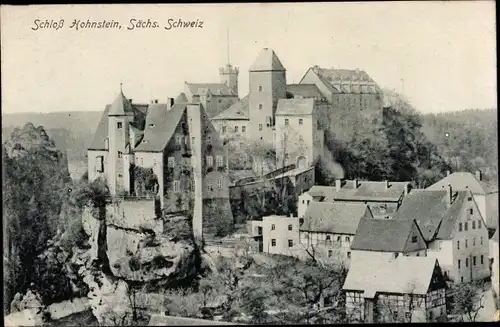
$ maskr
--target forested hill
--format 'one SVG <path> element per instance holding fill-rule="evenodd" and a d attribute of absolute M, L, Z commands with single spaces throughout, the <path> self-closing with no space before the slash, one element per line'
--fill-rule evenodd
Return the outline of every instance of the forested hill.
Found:
<path fill-rule="evenodd" d="M 484 173 L 485 179 L 498 179 L 498 132 L 497 109 L 469 109 L 467 110 L 444 113 L 421 115 L 422 130 L 429 140 L 437 146 L 438 150 L 446 159 L 451 160 L 453 170 L 471 171 L 480 170 Z"/>

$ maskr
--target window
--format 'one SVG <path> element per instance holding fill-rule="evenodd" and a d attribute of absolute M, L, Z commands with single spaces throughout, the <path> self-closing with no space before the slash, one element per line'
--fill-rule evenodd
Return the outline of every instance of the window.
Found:
<path fill-rule="evenodd" d="M 124 176 L 122 174 L 118 174 L 118 177 L 121 178 Z"/>
<path fill-rule="evenodd" d="M 193 180 L 190 184 L 191 190 L 193 193 L 195 190 L 195 183 Z"/>
<path fill-rule="evenodd" d="M 460 241 L 457 241 L 457 248 L 459 251 L 460 247 Z"/>
<path fill-rule="evenodd" d="M 464 230 L 467 231 L 468 231 L 468 222 L 465 222 L 464 225 Z"/>
<path fill-rule="evenodd" d="M 474 236 L 473 241 L 473 245 L 474 247 L 476 243 L 476 239 Z"/>
<path fill-rule="evenodd" d="M 175 167 L 175 158 L 173 157 L 168 157 L 168 167 L 171 168 Z"/>
<path fill-rule="evenodd" d="M 207 187 L 208 191 L 212 192 L 213 191 L 213 187 L 212 182 L 213 181 L 209 180 L 207 182 Z"/>
<path fill-rule="evenodd" d="M 271 246 L 274 247 L 276 246 L 276 239 L 271 239 Z"/>
<path fill-rule="evenodd" d="M 351 253 L 349 250 L 347 253 L 347 258 L 351 258 Z"/>
<path fill-rule="evenodd" d="M 418 251 L 416 255 L 418 258 L 420 255 L 420 253 Z"/>
<path fill-rule="evenodd" d="M 207 156 L 206 159 L 206 163 L 208 167 L 212 167 L 213 165 L 213 156 Z"/>
<path fill-rule="evenodd" d="M 473 215 L 471 214 L 473 214 L 473 209 L 471 209 L 473 208 L 469 209 L 469 214 Z"/>
<path fill-rule="evenodd" d="M 191 138 L 193 145 L 195 141 L 195 137 L 193 135 L 192 140 Z"/>
<path fill-rule="evenodd" d="M 207 136 L 206 140 L 207 144 L 211 144 L 212 140 L 211 136 Z"/>
<path fill-rule="evenodd" d="M 337 239 L 338 242 L 341 242 L 341 236 L 338 236 Z"/>
<path fill-rule="evenodd" d="M 222 179 L 219 179 L 217 182 L 217 186 L 218 190 L 222 190 Z"/>
<path fill-rule="evenodd" d="M 462 275 L 461 279 L 461 283 L 465 282 L 464 281 L 464 277 Z"/>
<path fill-rule="evenodd" d="M 289 239 L 288 242 L 288 247 L 293 247 L 293 240 Z"/>
<path fill-rule="evenodd" d="M 468 248 L 468 241 L 469 240 L 465 239 L 465 248 Z"/>
<path fill-rule="evenodd" d="M 476 266 L 476 256 L 475 256 L 471 259 L 473 259 L 473 266 Z"/>
<path fill-rule="evenodd" d="M 216 159 L 217 167 L 222 167 L 224 165 L 223 161 L 223 157 L 221 156 L 216 156 Z"/>
<path fill-rule="evenodd" d="M 350 242 L 350 237 L 345 237 L 345 241 L 348 242 Z"/>
<path fill-rule="evenodd" d="M 259 124 L 259 131 L 262 131 L 263 129 L 263 125 L 261 124 Z"/>
<path fill-rule="evenodd" d="M 227 127 L 225 126 L 222 127 L 222 132 L 225 133 L 227 132 Z"/>
<path fill-rule="evenodd" d="M 408 322 L 411 318 L 411 312 L 406 311 L 405 314 L 405 318 Z"/>
<path fill-rule="evenodd" d="M 289 124 L 289 120 L 287 117 L 285 120 L 285 126 L 288 126 Z"/>
<path fill-rule="evenodd" d="M 459 224 L 459 232 L 461 232 L 463 230 L 461 221 Z"/>
<path fill-rule="evenodd" d="M 183 144 L 182 143 L 182 136 L 178 135 L 176 135 L 176 143 L 179 145 Z"/>
<path fill-rule="evenodd" d="M 288 230 L 291 231 L 292 231 L 293 228 L 291 224 L 288 225 Z"/>
<path fill-rule="evenodd" d="M 417 236 L 412 236 L 412 243 L 417 243 Z"/>
<path fill-rule="evenodd" d="M 462 260 L 458 259 L 458 269 L 461 269 L 461 261 Z"/>
<path fill-rule="evenodd" d="M 303 118 L 299 119 L 299 125 L 303 125 L 303 119 L 301 119 Z"/>
<path fill-rule="evenodd" d="M 469 264 L 468 259 L 467 257 L 465 260 L 465 265 L 467 268 Z"/>
<path fill-rule="evenodd" d="M 289 159 L 289 154 L 287 153 L 284 154 L 284 159 L 287 160 Z"/>
<path fill-rule="evenodd" d="M 468 197 L 468 201 L 472 201 L 472 197 Z"/>
<path fill-rule="evenodd" d="M 117 122 L 117 128 L 120 129 L 122 128 L 122 122 Z"/>
<path fill-rule="evenodd" d="M 333 251 L 332 250 L 328 250 L 328 257 L 332 257 Z"/>
<path fill-rule="evenodd" d="M 239 131 L 239 127 L 237 126 L 235 126 L 234 131 L 237 133 Z"/>
<path fill-rule="evenodd" d="M 480 240 L 480 244 L 483 245 L 483 237 L 481 236 Z"/>
<path fill-rule="evenodd" d="M 478 229 L 481 229 L 482 225 L 482 224 L 481 220 L 478 220 Z"/>
<path fill-rule="evenodd" d="M 263 106 L 262 104 L 259 104 L 258 108 L 259 106 L 259 110 L 260 110 L 264 107 Z"/>
<path fill-rule="evenodd" d="M 242 126 L 242 132 L 245 133 L 246 131 L 246 126 Z"/>
<path fill-rule="evenodd" d="M 472 229 L 475 229 L 476 227 L 476 222 L 474 221 L 472 221 Z"/>
<path fill-rule="evenodd" d="M 258 87 L 258 91 L 261 92 L 263 91 L 263 88 L 260 84 Z"/>
<path fill-rule="evenodd" d="M 173 182 L 173 191 L 175 192 L 179 192 L 180 190 L 180 182 L 177 180 Z"/>
<path fill-rule="evenodd" d="M 330 235 L 327 235 L 326 237 L 326 241 L 330 241 L 331 239 Z"/>
<path fill-rule="evenodd" d="M 275 230 L 275 224 L 272 224 L 271 226 L 271 230 Z"/>
<path fill-rule="evenodd" d="M 104 157 L 102 156 L 97 156 L 96 159 L 96 163 L 95 167 L 96 171 L 102 173 L 104 170 Z"/>
<path fill-rule="evenodd" d="M 485 264 L 484 263 L 484 255 L 481 255 L 480 260 L 481 265 Z"/>

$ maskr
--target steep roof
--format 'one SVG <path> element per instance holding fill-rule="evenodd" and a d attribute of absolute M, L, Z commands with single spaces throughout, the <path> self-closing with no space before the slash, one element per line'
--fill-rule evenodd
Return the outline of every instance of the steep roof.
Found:
<path fill-rule="evenodd" d="M 326 69 L 315 66 L 310 68 L 330 90 L 335 93 L 367 93 L 369 94 L 382 93 L 381 89 L 369 75 L 365 71 L 361 70 L 335 69 Z"/>
<path fill-rule="evenodd" d="M 309 231 L 346 234 L 355 234 L 360 219 L 366 215 L 372 216 L 366 204 L 356 203 L 319 202 L 311 201 L 306 211 L 304 217 L 304 222 L 299 229 L 302 231 Z"/>
<path fill-rule="evenodd" d="M 276 115 L 312 115 L 314 108 L 314 99 L 310 98 L 306 98 L 302 99 L 280 99 L 277 106 Z"/>
<path fill-rule="evenodd" d="M 400 256 L 396 259 L 390 260 L 383 258 L 374 258 L 368 263 L 363 259 L 353 256 L 350 263 L 350 267 L 342 290 L 349 290 L 364 291 L 363 297 L 368 298 L 374 298 L 377 292 L 407 294 L 416 294 L 423 295 L 427 294 L 437 263 L 437 259 L 430 257 L 426 257 Z"/>
<path fill-rule="evenodd" d="M 447 190 L 441 190 L 437 191 L 431 190 L 414 190 L 404 198 L 401 206 L 392 219 L 399 220 L 415 220 L 417 223 L 426 241 L 430 241 L 435 237 L 439 239 L 449 239 L 456 221 L 459 216 L 463 204 L 467 197 L 468 192 L 464 191 L 453 191 L 453 201 L 449 207 L 447 203 Z"/>
<path fill-rule="evenodd" d="M 446 187 L 449 183 L 453 189 L 458 190 L 464 191 L 468 189 L 472 191 L 473 194 L 477 194 L 482 195 L 495 192 L 498 192 L 498 186 L 493 183 L 489 183 L 482 180 L 478 180 L 474 174 L 467 172 L 455 172 L 444 178 L 432 185 L 426 189 L 433 190 L 440 190 L 443 186 Z"/>
<path fill-rule="evenodd" d="M 296 96 L 306 98 L 322 98 L 324 97 L 321 92 L 315 84 L 289 84 L 286 88 L 287 92 L 289 92 L 292 96 Z"/>
<path fill-rule="evenodd" d="M 263 71 L 284 71 L 286 70 L 276 54 L 273 50 L 268 48 L 264 48 L 259 54 L 254 62 L 251 66 L 249 70 L 250 72 Z"/>
<path fill-rule="evenodd" d="M 398 221 L 390 219 L 361 219 L 358 226 L 351 248 L 353 250 L 382 251 L 380 252 L 404 252 L 406 244 L 415 222 L 411 220 L 405 221 Z"/>
<path fill-rule="evenodd" d="M 245 96 L 244 98 L 230 106 L 229 108 L 223 111 L 217 115 L 211 118 L 211 120 L 249 120 L 249 97 Z"/>
<path fill-rule="evenodd" d="M 132 106 L 130 102 L 124 95 L 121 89 L 119 93 L 111 105 L 108 114 L 110 116 L 115 116 L 134 115 L 134 111 Z"/>
<path fill-rule="evenodd" d="M 202 89 L 209 90 L 212 95 L 217 96 L 237 96 L 233 89 L 228 86 L 227 84 L 223 83 L 190 83 L 186 82 L 186 86 L 187 85 L 192 95 L 195 96 L 200 95 Z"/>
<path fill-rule="evenodd" d="M 175 130 L 186 110 L 187 105 L 182 103 L 180 104 L 174 104 L 171 109 L 167 111 L 165 104 L 151 104 L 146 119 L 146 125 L 142 142 L 135 148 L 134 152 L 159 152 L 163 150 L 170 140 L 173 135 Z"/>

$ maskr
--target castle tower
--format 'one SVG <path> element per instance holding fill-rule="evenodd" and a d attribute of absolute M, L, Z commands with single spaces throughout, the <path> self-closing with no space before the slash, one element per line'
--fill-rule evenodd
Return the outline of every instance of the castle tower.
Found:
<path fill-rule="evenodd" d="M 110 107 L 108 113 L 108 158 L 107 181 L 111 195 L 116 195 L 118 191 L 123 190 L 129 191 L 130 187 L 129 165 L 128 161 L 130 149 L 127 145 L 130 137 L 129 123 L 134 120 L 134 112 L 130 101 L 124 95 L 120 85 L 120 92 Z"/>
<path fill-rule="evenodd" d="M 273 130 L 275 114 L 278 101 L 280 99 L 286 98 L 286 70 L 275 53 L 272 49 L 264 48 L 260 53 L 255 61 L 249 70 L 249 132 L 251 138 L 258 141 L 265 141 L 273 143 Z"/>
<path fill-rule="evenodd" d="M 239 69 L 238 67 L 234 67 L 230 64 L 228 63 L 223 67 L 219 68 L 219 72 L 221 83 L 223 83 L 229 86 L 234 91 L 237 96 L 238 94 L 238 81 Z"/>

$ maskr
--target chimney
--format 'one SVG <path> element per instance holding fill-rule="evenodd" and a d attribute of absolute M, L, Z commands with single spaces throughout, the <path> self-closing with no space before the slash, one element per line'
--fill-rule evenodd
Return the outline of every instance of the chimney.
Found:
<path fill-rule="evenodd" d="M 446 172 L 446 176 L 449 176 L 450 175 L 450 171 L 448 169 Z"/>
<path fill-rule="evenodd" d="M 353 181 L 353 188 L 356 189 L 358 188 L 358 181 L 359 180 L 355 179 Z"/>
<path fill-rule="evenodd" d="M 404 194 L 405 196 L 408 195 L 409 191 L 409 185 L 407 184 L 405 184 L 404 189 Z"/>
<path fill-rule="evenodd" d="M 168 99 L 167 97 L 167 110 L 171 110 L 172 107 L 174 103 L 174 99 L 169 97 Z"/>
<path fill-rule="evenodd" d="M 450 206 L 451 206 L 452 200 L 452 189 L 451 184 L 448 184 L 446 189 L 447 193 L 447 205 Z"/>
<path fill-rule="evenodd" d="M 387 180 L 386 179 L 384 183 L 385 185 L 385 190 L 388 190 L 389 186 L 389 181 Z"/>
<path fill-rule="evenodd" d="M 341 181 L 341 179 L 337 179 L 335 183 L 337 193 L 338 192 L 339 192 L 341 188 L 342 179 Z"/>
<path fill-rule="evenodd" d="M 479 181 L 483 180 L 482 179 L 482 174 L 480 170 L 477 170 L 475 173 L 476 179 Z"/>
<path fill-rule="evenodd" d="M 289 217 L 291 218 L 295 217 L 293 215 L 293 213 L 290 213 Z"/>

